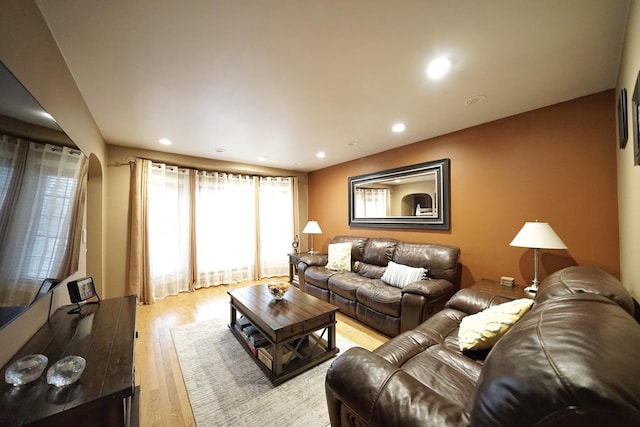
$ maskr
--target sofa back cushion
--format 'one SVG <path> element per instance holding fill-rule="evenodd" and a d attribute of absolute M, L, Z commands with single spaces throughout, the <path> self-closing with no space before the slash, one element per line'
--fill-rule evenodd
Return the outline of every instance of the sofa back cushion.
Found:
<path fill-rule="evenodd" d="M 394 239 L 374 238 L 370 238 L 364 248 L 364 255 L 363 262 L 369 264 L 385 267 L 392 258 L 396 247 L 398 243 L 398 241 Z"/>
<path fill-rule="evenodd" d="M 392 259 L 395 263 L 407 265 L 413 267 L 420 267 L 428 270 L 427 276 L 431 278 L 445 279 L 454 284 L 454 286 L 459 286 L 459 269 L 458 264 L 460 253 L 460 248 L 446 245 L 419 243 L 398 242 Z"/>
<path fill-rule="evenodd" d="M 369 238 L 365 245 L 362 260 L 354 262 L 353 271 L 364 277 L 369 278 L 378 279 L 382 277 L 388 263 L 392 258 L 398 241 L 394 239 L 376 238 Z"/>
<path fill-rule="evenodd" d="M 613 301 L 633 316 L 634 314 L 634 301 L 631 295 L 622 285 L 617 279 L 599 268 L 587 266 L 573 266 L 558 271 L 548 276 L 540 285 L 537 293 L 535 299 L 538 304 L 561 296 L 582 293 L 587 293 L 601 295 Z"/>
<path fill-rule="evenodd" d="M 351 243 L 352 247 L 351 252 L 351 260 L 352 264 L 357 261 L 362 261 L 364 254 L 364 248 L 366 244 L 369 239 L 365 237 L 343 236 L 335 236 L 330 243 Z"/>

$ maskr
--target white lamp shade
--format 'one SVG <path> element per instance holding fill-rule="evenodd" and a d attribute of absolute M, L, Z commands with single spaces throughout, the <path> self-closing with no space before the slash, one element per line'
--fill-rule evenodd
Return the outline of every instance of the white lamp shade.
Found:
<path fill-rule="evenodd" d="M 543 249 L 568 249 L 565 244 L 554 231 L 548 223 L 540 222 L 526 222 L 522 228 L 515 237 L 510 244 L 510 246 Z"/>
<path fill-rule="evenodd" d="M 322 230 L 320 229 L 319 224 L 315 221 L 309 221 L 303 230 L 303 233 L 308 234 L 321 234 Z"/>

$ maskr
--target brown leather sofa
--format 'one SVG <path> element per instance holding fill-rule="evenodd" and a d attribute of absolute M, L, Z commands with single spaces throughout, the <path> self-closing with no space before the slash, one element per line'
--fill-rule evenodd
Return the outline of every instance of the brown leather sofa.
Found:
<path fill-rule="evenodd" d="M 458 326 L 463 318 L 505 300 L 469 289 L 462 289 L 448 301 L 445 308 L 414 329 L 397 336 L 372 352 L 355 346 L 334 360 L 326 376 L 326 397 L 332 426 L 630 426 L 640 426 L 640 326 L 633 317 L 634 300 L 616 279 L 599 269 L 588 267 L 570 267 L 553 274 L 541 283 L 534 305 L 490 350 L 460 352 L 458 348 Z"/>
<path fill-rule="evenodd" d="M 329 244 L 351 242 L 351 272 L 326 269 L 327 255 L 308 255 L 301 257 L 298 269 L 300 289 L 316 297 L 339 307 L 340 311 L 390 336 L 394 336 L 417 326 L 436 312 L 442 309 L 445 303 L 459 287 L 459 262 L 460 251 L 457 247 L 442 245 L 402 242 L 394 239 L 372 238 L 348 236 L 336 236 Z M 408 266 L 427 269 L 427 279 L 414 282 L 401 289 L 387 284 L 381 280 L 389 261 Z"/>

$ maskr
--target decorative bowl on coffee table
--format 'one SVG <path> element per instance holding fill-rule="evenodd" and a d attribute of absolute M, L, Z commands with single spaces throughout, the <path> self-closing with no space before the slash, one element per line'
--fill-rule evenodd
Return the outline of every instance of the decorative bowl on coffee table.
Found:
<path fill-rule="evenodd" d="M 275 281 L 267 283 L 267 288 L 269 292 L 274 298 L 276 300 L 283 300 L 284 296 L 289 289 L 291 284 L 285 282 L 279 281 Z"/>

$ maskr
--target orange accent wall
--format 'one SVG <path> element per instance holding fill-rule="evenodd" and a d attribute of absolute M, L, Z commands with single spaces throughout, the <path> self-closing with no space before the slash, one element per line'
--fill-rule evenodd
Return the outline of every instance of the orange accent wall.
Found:
<path fill-rule="evenodd" d="M 315 248 L 326 252 L 328 243 L 335 234 L 390 237 L 406 241 L 448 244 L 461 247 L 462 287 L 468 287 L 481 278 L 499 279 L 502 275 L 515 277 L 518 284 L 528 284 L 533 276 L 533 250 L 508 246 L 510 242 L 526 221 L 548 222 L 567 245 L 569 250 L 540 250 L 540 279 L 561 268 L 571 265 L 594 265 L 620 278 L 616 170 L 615 94 L 613 90 L 603 92 L 510 117 L 309 173 L 309 218 L 318 220 L 324 234 L 315 236 Z M 348 177 L 432 160 L 451 158 L 451 227 L 449 231 L 410 230 L 352 227 L 348 226 Z"/>

